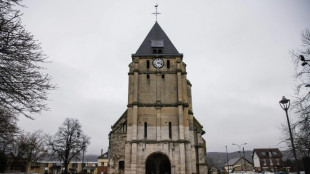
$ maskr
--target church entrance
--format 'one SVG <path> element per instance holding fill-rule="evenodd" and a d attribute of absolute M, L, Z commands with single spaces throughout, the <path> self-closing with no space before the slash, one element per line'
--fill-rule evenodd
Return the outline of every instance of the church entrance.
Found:
<path fill-rule="evenodd" d="M 167 156 L 160 153 L 153 153 L 155 154 L 151 154 L 147 159 L 146 164 L 146 174 L 171 174 L 171 165 L 169 160 Z"/>

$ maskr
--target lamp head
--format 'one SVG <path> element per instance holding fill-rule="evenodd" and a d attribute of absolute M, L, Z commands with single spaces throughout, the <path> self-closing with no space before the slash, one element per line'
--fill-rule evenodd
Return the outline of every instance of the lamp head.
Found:
<path fill-rule="evenodd" d="M 304 62 L 300 65 L 304 66 L 309 63 L 305 62 Z"/>
<path fill-rule="evenodd" d="M 283 96 L 283 97 L 279 102 L 279 103 L 282 108 L 282 109 L 287 110 L 289 108 L 290 104 L 290 100 L 285 98 L 285 96 Z"/>
<path fill-rule="evenodd" d="M 285 95 L 284 97 L 283 95 L 282 100 L 278 101 L 282 104 L 285 104 L 289 102 L 290 100 L 285 98 Z"/>

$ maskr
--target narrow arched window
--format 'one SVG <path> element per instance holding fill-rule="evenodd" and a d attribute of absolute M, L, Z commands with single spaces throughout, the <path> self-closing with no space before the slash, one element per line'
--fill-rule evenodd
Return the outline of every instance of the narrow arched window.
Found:
<path fill-rule="evenodd" d="M 169 123 L 169 137 L 171 140 L 172 136 L 172 125 L 170 121 Z"/>
<path fill-rule="evenodd" d="M 170 60 L 167 60 L 167 68 L 170 68 Z"/>
<path fill-rule="evenodd" d="M 147 68 L 150 68 L 150 61 L 148 59 L 146 63 Z"/>
<path fill-rule="evenodd" d="M 147 135 L 147 122 L 144 122 L 144 136 L 146 139 Z"/>

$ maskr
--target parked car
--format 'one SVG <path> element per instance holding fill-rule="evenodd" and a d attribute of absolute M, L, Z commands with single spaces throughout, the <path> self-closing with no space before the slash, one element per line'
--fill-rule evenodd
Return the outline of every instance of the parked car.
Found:
<path fill-rule="evenodd" d="M 288 172 L 280 171 L 278 172 L 273 173 L 275 174 L 290 174 Z"/>

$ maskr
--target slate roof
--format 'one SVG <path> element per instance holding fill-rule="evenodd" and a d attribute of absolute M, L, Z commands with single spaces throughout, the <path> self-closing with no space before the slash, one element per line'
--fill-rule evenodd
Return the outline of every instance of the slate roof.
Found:
<path fill-rule="evenodd" d="M 98 159 L 108 159 L 108 152 L 105 153 L 98 157 Z"/>
<path fill-rule="evenodd" d="M 86 166 L 82 169 L 85 170 L 94 170 L 98 167 L 92 166 Z"/>
<path fill-rule="evenodd" d="M 55 156 L 54 156 L 49 155 L 45 157 L 38 162 L 56 162 L 56 163 L 60 161 L 62 160 L 60 160 Z M 97 162 L 98 155 L 87 155 L 85 154 L 84 158 L 84 162 L 88 161 L 89 162 Z M 74 157 L 71 161 L 71 163 L 79 162 L 82 162 L 82 153 L 77 159 L 75 158 Z"/>
<path fill-rule="evenodd" d="M 253 151 L 253 155 L 255 152 L 259 158 L 264 158 L 277 157 L 281 157 L 283 156 L 279 149 L 277 148 L 262 148 L 258 149 L 254 149 Z M 271 152 L 271 156 L 268 155 L 270 155 L 269 152 Z"/>
<path fill-rule="evenodd" d="M 243 157 L 237 157 L 239 158 L 234 158 L 229 160 L 228 163 L 225 163 L 225 166 L 230 165 L 228 166 L 232 166 L 236 164 L 239 160 L 243 159 L 249 163 L 252 164 L 251 162 Z"/>
<path fill-rule="evenodd" d="M 239 162 L 240 157 L 236 158 L 234 158 L 229 160 L 228 163 L 225 164 L 225 166 L 229 165 L 230 166 L 234 165 L 238 160 Z"/>
<path fill-rule="evenodd" d="M 152 48 L 153 47 L 159 47 L 163 48 L 161 53 L 159 54 L 168 55 L 181 55 L 177 50 L 166 34 L 157 22 L 156 22 L 140 46 L 135 54 L 132 55 L 134 56 L 138 56 L 149 55 L 154 54 Z"/>

